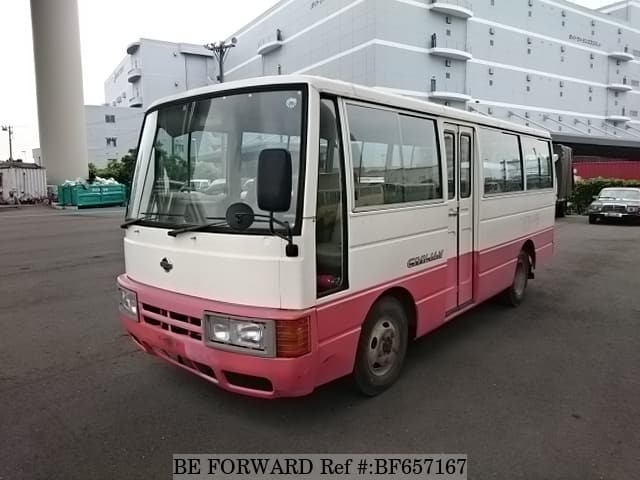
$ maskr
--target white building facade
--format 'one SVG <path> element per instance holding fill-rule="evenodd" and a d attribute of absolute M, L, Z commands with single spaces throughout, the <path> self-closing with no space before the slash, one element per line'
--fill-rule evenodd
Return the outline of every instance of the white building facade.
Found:
<path fill-rule="evenodd" d="M 103 169 L 111 159 L 120 159 L 132 149 L 136 148 L 145 107 L 159 98 L 214 83 L 217 69 L 212 53 L 202 46 L 182 43 L 175 43 L 149 39 L 141 39 L 127 46 L 127 54 L 104 83 L 105 104 L 99 106 L 85 105 L 89 162 Z"/>
<path fill-rule="evenodd" d="M 588 142 L 596 136 L 606 145 L 640 146 L 640 2 L 629 0 L 595 11 L 563 0 L 283 0 L 235 33 L 239 43 L 230 53 L 225 65 L 225 80 L 231 80 L 266 75 L 300 73 L 330 77 L 381 88 L 549 130 L 561 141 Z"/>

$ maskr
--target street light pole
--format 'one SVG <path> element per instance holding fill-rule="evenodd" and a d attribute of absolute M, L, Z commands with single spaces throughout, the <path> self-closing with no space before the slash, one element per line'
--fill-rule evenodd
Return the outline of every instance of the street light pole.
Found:
<path fill-rule="evenodd" d="M 218 63 L 219 71 L 218 79 L 219 83 L 224 83 L 224 62 L 228 54 L 229 50 L 237 45 L 237 38 L 233 37 L 229 43 L 222 41 L 211 43 L 204 45 L 205 48 L 212 51 Z"/>
<path fill-rule="evenodd" d="M 13 161 L 12 150 L 12 145 L 13 127 L 9 125 L 5 127 L 3 124 L 2 129 L 2 131 L 6 131 L 8 132 L 9 140 L 9 150 L 10 154 L 9 157 L 9 161 Z"/>

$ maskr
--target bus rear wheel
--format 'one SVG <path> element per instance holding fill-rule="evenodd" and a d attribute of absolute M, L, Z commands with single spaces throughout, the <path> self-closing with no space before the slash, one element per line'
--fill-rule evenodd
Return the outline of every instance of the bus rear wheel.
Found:
<path fill-rule="evenodd" d="M 518 257 L 513 281 L 511 286 L 503 292 L 502 298 L 505 304 L 515 307 L 521 304 L 525 296 L 526 290 L 528 283 L 529 276 L 531 272 L 531 264 L 529 255 L 526 251 L 522 250 Z"/>
<path fill-rule="evenodd" d="M 367 396 L 376 396 L 391 386 L 400 376 L 406 354 L 408 342 L 408 325 L 407 314 L 400 301 L 393 297 L 384 297 L 374 305 L 367 316 L 360 335 L 353 376 L 358 391 Z"/>

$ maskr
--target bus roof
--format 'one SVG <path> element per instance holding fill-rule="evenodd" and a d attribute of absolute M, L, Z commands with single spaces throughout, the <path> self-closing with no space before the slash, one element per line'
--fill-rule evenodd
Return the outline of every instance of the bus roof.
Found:
<path fill-rule="evenodd" d="M 147 112 L 156 109 L 165 104 L 172 103 L 198 96 L 204 96 L 226 91 L 260 86 L 294 84 L 306 84 L 319 91 L 345 97 L 421 112 L 448 119 L 469 122 L 491 127 L 503 129 L 550 139 L 550 132 L 520 125 L 515 123 L 455 108 L 443 106 L 432 102 L 394 93 L 380 87 L 370 87 L 318 76 L 300 75 L 280 75 L 276 76 L 267 76 L 227 82 L 198 88 L 160 99 L 154 102 L 147 108 Z"/>

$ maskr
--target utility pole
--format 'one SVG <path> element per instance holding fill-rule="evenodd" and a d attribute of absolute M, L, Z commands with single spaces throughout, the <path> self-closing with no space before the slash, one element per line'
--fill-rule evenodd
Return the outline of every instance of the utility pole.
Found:
<path fill-rule="evenodd" d="M 13 161 L 12 150 L 12 145 L 13 127 L 9 125 L 7 126 L 3 125 L 2 127 L 2 131 L 7 131 L 9 136 L 9 161 Z"/>
<path fill-rule="evenodd" d="M 211 43 L 204 45 L 205 48 L 212 51 L 218 63 L 219 71 L 218 79 L 219 83 L 224 83 L 224 62 L 228 54 L 229 50 L 237 45 L 237 38 L 233 37 L 229 43 L 222 41 Z"/>

